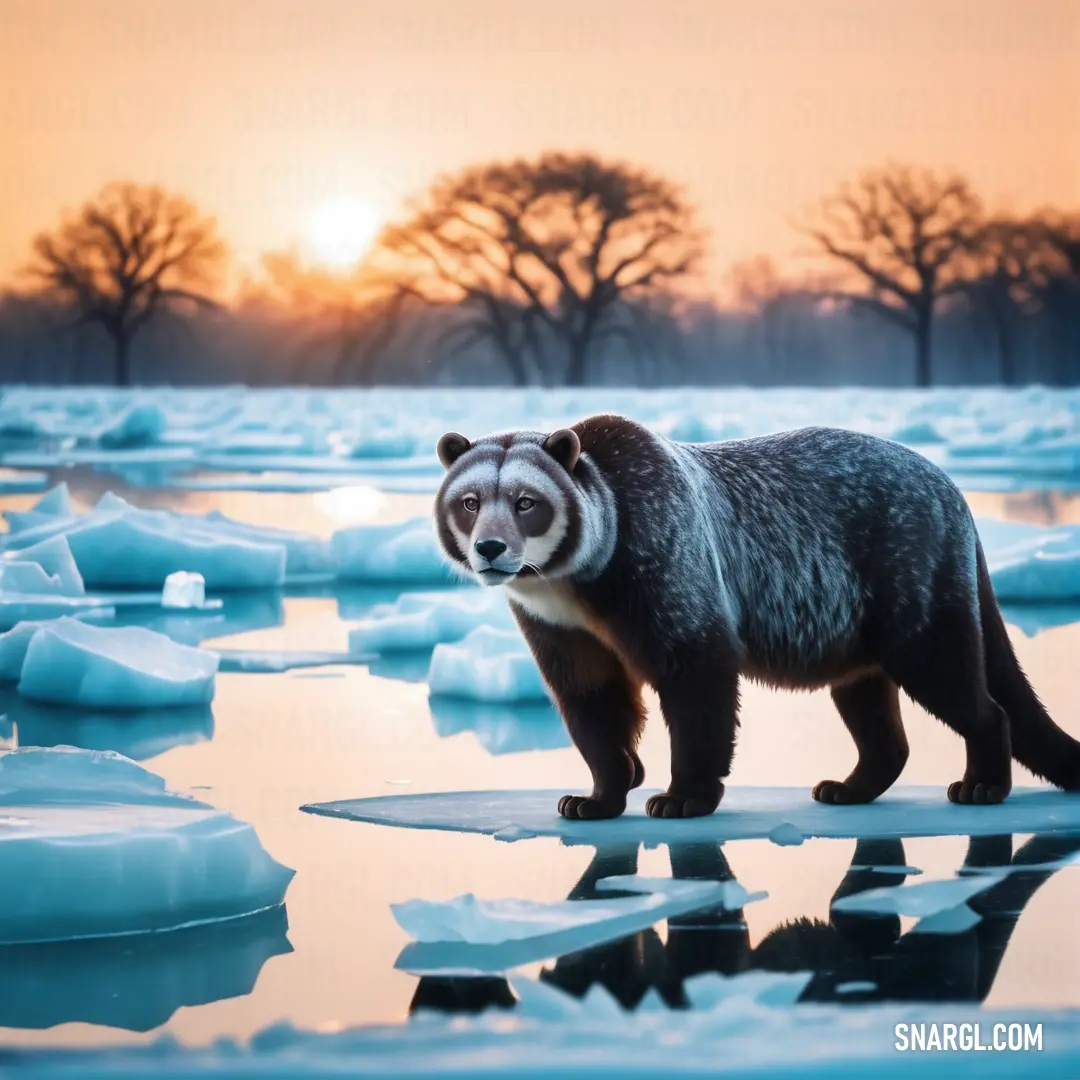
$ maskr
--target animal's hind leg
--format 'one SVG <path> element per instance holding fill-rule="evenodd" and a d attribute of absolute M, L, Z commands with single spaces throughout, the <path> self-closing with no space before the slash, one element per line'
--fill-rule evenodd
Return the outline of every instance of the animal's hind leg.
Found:
<path fill-rule="evenodd" d="M 1008 716 L 988 693 L 982 639 L 976 613 L 959 606 L 933 612 L 930 624 L 893 650 L 884 667 L 906 694 L 964 738 L 966 747 L 966 768 L 963 778 L 949 785 L 948 797 L 952 802 L 981 804 L 1002 802 L 1011 790 L 1011 748 Z"/>
<path fill-rule="evenodd" d="M 844 782 L 828 780 L 818 783 L 813 790 L 813 798 L 819 802 L 847 804 L 870 802 L 887 790 L 898 778 L 907 760 L 908 746 L 900 714 L 898 690 L 895 683 L 881 672 L 866 675 L 854 681 L 834 686 L 830 694 L 857 746 L 858 762 Z"/>

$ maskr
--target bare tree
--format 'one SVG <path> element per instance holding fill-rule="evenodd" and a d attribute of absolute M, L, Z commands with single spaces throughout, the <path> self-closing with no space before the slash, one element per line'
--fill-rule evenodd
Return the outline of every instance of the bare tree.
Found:
<path fill-rule="evenodd" d="M 1045 224 L 1037 219 L 1018 219 L 1006 216 L 998 216 L 987 221 L 978 232 L 967 289 L 978 312 L 985 316 L 993 331 L 998 357 L 999 378 L 1006 385 L 1017 384 L 1016 335 L 1019 319 L 1038 309 L 1049 279 L 1053 275 L 1058 259 Z"/>
<path fill-rule="evenodd" d="M 399 330 L 404 306 L 412 294 L 403 284 L 389 279 L 364 262 L 344 274 L 305 265 L 295 252 L 273 252 L 263 256 L 264 278 L 248 289 L 244 300 L 277 308 L 304 325 L 308 348 L 331 348 L 333 355 L 331 378 L 335 384 L 354 383 L 367 386 L 375 382 L 379 363 Z"/>
<path fill-rule="evenodd" d="M 696 268 L 702 253 L 702 236 L 677 187 L 665 180 L 623 164 L 604 162 L 588 154 L 547 153 L 537 159 L 480 165 L 438 181 L 409 220 L 387 229 L 383 244 L 410 276 L 410 287 L 431 303 L 460 303 L 469 316 L 454 332 L 492 342 L 520 384 L 536 373 L 576 386 L 586 383 L 590 354 L 609 336 L 630 333 L 624 311 L 629 304 L 645 311 L 646 302 L 674 286 Z M 548 354 L 554 344 L 564 359 L 557 375 Z"/>
<path fill-rule="evenodd" d="M 39 234 L 33 242 L 34 258 L 26 274 L 75 310 L 77 323 L 100 323 L 114 345 L 116 383 L 131 385 L 131 345 L 138 331 L 157 315 L 186 305 L 215 306 L 207 294 L 217 285 L 226 259 L 226 246 L 217 236 L 216 221 L 202 216 L 188 199 L 158 187 L 124 182 L 110 184 L 52 232 Z"/>
<path fill-rule="evenodd" d="M 939 301 L 964 289 L 964 263 L 976 242 L 981 219 L 981 204 L 964 179 L 958 176 L 941 177 L 905 166 L 891 166 L 868 172 L 824 201 L 815 221 L 799 228 L 816 242 L 817 249 L 852 273 L 854 287 L 840 294 L 852 304 L 864 306 L 914 335 L 916 384 L 930 386 L 933 317 Z"/>

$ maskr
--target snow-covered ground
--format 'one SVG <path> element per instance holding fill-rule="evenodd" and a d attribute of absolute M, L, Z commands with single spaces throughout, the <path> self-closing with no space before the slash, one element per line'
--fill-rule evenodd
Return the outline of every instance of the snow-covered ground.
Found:
<path fill-rule="evenodd" d="M 0 497 L 9 532 L 0 535 L 0 751 L 0 826 L 0 879 L 12 882 L 0 925 L 1 1044 L 89 1042 L 73 1020 L 110 1026 L 106 1041 L 163 1027 L 201 1050 L 160 1042 L 144 1050 L 19 1057 L 27 1075 L 176 1075 L 319 1075 L 710 1075 L 721 1065 L 733 1075 L 1076 1075 L 1080 1070 L 1080 985 L 1060 959 L 1078 953 L 1080 804 L 1065 794 L 1020 789 L 1002 807 L 952 807 L 942 787 L 962 765 L 961 743 L 923 717 L 906 714 L 914 754 L 901 785 L 871 808 L 823 807 L 808 798 L 812 782 L 850 765 L 852 747 L 824 694 L 798 699 L 748 689 L 734 780 L 719 814 L 702 822 L 656 822 L 640 814 L 641 790 L 619 822 L 564 822 L 553 806 L 587 780 L 501 595 L 455 581 L 440 556 L 424 504 L 442 475 L 432 447 L 443 430 L 552 429 L 594 411 L 621 411 L 678 440 L 738 438 L 807 424 L 834 424 L 901 440 L 943 466 L 971 496 L 992 576 L 1026 668 L 1060 722 L 1077 735 L 1075 662 L 1080 638 L 1080 435 L 1080 393 L 1069 391 L 672 390 L 501 391 L 116 391 L 5 389 L 0 400 Z M 1042 1053 L 897 1053 L 895 1023 L 981 1022 L 985 1042 L 998 1020 L 1043 1022 Z M 807 951 L 776 967 L 768 943 L 808 917 L 828 920 L 825 968 Z M 1011 951 L 983 1010 L 959 973 L 1000 947 Z M 643 749 L 651 787 L 664 779 L 665 731 L 654 714 Z M 870 967 L 850 960 L 861 934 L 876 935 L 897 920 Z M 480 1015 L 437 1017 L 423 1008 L 437 1003 Z M 1017 919 L 1037 889 L 1043 918 Z M 656 873 L 661 844 L 672 874 Z"/>

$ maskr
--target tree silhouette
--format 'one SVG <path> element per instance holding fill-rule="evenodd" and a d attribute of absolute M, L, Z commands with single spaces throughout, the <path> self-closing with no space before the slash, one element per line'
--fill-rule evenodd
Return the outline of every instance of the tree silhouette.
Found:
<path fill-rule="evenodd" d="M 399 330 L 401 312 L 411 294 L 408 289 L 363 262 L 346 273 L 337 273 L 318 267 L 306 266 L 294 251 L 267 253 L 262 261 L 265 278 L 249 291 L 248 300 L 275 307 L 310 326 L 308 345 L 317 348 L 330 346 L 334 354 L 331 376 L 335 384 L 352 383 L 368 386 L 373 385 L 380 359 Z"/>
<path fill-rule="evenodd" d="M 1057 383 L 1067 385 L 1076 379 L 1080 360 L 1080 213 L 1066 214 L 1050 210 L 1037 216 L 1042 223 L 1044 239 L 1052 255 L 1052 263 L 1039 292 L 1039 301 L 1049 316 L 1055 343 L 1054 376 Z"/>
<path fill-rule="evenodd" d="M 158 187 L 125 182 L 109 184 L 75 214 L 67 217 L 56 230 L 38 235 L 33 242 L 34 259 L 26 272 L 76 311 L 76 323 L 99 323 L 112 340 L 115 358 L 115 378 L 118 385 L 131 385 L 131 345 L 138 331 L 157 315 L 185 305 L 215 306 L 206 293 L 216 285 L 226 257 L 226 247 L 217 235 L 215 220 L 201 216 L 189 200 Z"/>
<path fill-rule="evenodd" d="M 852 304 L 864 306 L 908 331 L 914 338 L 916 384 L 923 387 L 931 385 L 931 350 L 933 317 L 939 301 L 964 289 L 964 263 L 976 244 L 981 220 L 981 204 L 964 179 L 957 176 L 939 177 L 930 172 L 894 165 L 868 172 L 823 202 L 816 221 L 800 229 L 817 243 L 818 250 L 853 273 L 862 288 L 839 294 Z"/>
<path fill-rule="evenodd" d="M 536 372 L 578 387 L 586 382 L 590 354 L 610 335 L 633 336 L 628 308 L 638 314 L 697 267 L 702 251 L 702 236 L 677 187 L 644 171 L 584 154 L 547 153 L 536 159 L 479 165 L 438 181 L 408 220 L 386 230 L 383 246 L 409 278 L 409 288 L 430 303 L 459 303 L 468 314 L 453 330 L 466 341 L 486 339 L 494 345 L 520 385 Z M 564 361 L 556 372 L 547 353 L 555 344 Z"/>
<path fill-rule="evenodd" d="M 1037 219 L 1019 219 L 1000 215 L 987 221 L 979 230 L 973 258 L 973 267 L 967 289 L 978 311 L 985 316 L 993 331 L 997 350 L 999 379 L 1006 385 L 1015 385 L 1018 380 L 1016 360 L 1016 335 L 1020 318 L 1037 310 L 1041 305 L 1041 298 L 1055 269 L 1055 252 L 1045 224 Z"/>

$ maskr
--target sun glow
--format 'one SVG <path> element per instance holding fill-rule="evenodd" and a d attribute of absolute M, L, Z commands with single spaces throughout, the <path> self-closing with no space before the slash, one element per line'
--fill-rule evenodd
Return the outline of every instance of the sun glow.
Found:
<path fill-rule="evenodd" d="M 370 204 L 347 198 L 329 201 L 320 206 L 312 218 L 310 236 L 317 259 L 340 270 L 355 265 L 365 254 L 378 234 L 382 224 L 379 214 Z"/>

